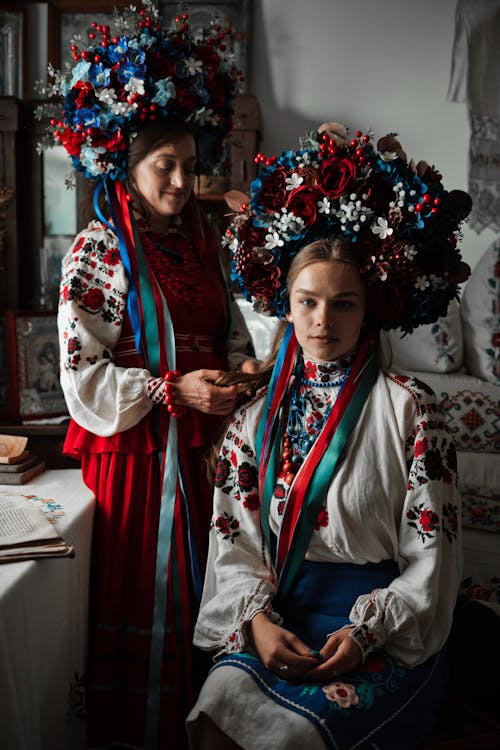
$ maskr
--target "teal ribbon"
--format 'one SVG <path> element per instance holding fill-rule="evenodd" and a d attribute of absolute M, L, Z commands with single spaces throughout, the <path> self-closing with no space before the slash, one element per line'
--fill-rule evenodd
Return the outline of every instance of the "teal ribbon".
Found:
<path fill-rule="evenodd" d="M 284 566 L 280 574 L 277 598 L 284 597 L 289 593 L 299 568 L 305 556 L 319 512 L 325 498 L 338 462 L 350 434 L 357 422 L 360 414 L 368 396 L 377 378 L 378 370 L 376 357 L 373 353 L 366 363 L 363 371 L 360 375 L 360 382 L 332 438 L 328 447 L 312 476 L 296 526 Z"/>

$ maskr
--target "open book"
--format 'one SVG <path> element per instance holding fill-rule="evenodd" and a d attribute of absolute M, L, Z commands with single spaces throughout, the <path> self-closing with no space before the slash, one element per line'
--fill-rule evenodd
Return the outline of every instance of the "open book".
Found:
<path fill-rule="evenodd" d="M 20 494 L 8 494 L 0 492 L 0 563 L 47 557 L 74 556 L 74 548 L 63 540 L 41 510 L 37 507 L 27 498 Z"/>

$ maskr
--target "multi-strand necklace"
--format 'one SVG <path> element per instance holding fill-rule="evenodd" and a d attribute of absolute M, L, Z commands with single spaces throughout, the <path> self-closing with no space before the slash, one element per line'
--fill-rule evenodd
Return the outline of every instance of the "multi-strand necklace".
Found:
<path fill-rule="evenodd" d="M 291 484 L 294 477 L 321 431 L 332 409 L 341 387 L 347 379 L 352 359 L 344 359 L 331 363 L 315 363 L 307 359 L 299 366 L 295 380 L 290 390 L 286 431 L 284 435 L 281 468 L 286 484 Z"/>

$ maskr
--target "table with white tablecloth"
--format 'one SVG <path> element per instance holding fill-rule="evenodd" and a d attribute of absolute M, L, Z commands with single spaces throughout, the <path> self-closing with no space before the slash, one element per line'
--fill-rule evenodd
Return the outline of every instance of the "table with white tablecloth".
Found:
<path fill-rule="evenodd" d="M 86 655 L 89 571 L 94 503 L 93 493 L 83 484 L 80 469 L 46 471 L 25 485 L 0 485 L 1 494 L 20 493 L 31 498 L 53 523 L 60 536 L 75 547 L 75 556 L 12 562 L 0 564 L 0 747 L 4 750 L 79 750 L 85 747 L 83 688 Z"/>

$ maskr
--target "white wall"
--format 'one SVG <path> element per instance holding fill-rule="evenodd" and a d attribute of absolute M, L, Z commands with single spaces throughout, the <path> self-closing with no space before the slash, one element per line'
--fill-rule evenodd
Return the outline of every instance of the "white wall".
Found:
<path fill-rule="evenodd" d="M 390 132 L 397 132 L 409 158 L 423 159 L 437 166 L 443 175 L 445 188 L 467 190 L 467 159 L 469 136 L 468 114 L 465 104 L 448 102 L 446 98 L 449 80 L 454 33 L 456 0 L 278 0 L 253 0 L 252 66 L 250 88 L 260 102 L 262 117 L 262 151 L 270 155 L 297 146 L 299 136 L 325 120 L 336 119 L 354 130 L 372 128 L 377 137 Z M 496 236 L 490 229 L 478 235 L 465 224 L 461 249 L 464 260 L 473 266 Z"/>

